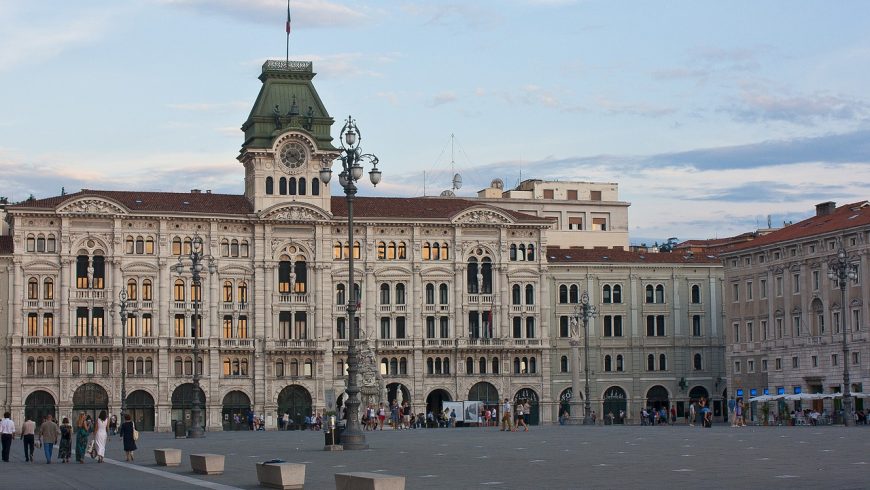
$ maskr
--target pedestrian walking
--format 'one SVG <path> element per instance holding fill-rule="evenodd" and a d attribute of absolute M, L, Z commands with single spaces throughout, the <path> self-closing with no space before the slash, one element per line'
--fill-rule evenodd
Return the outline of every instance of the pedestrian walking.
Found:
<path fill-rule="evenodd" d="M 9 456 L 13 438 L 16 431 L 14 422 L 11 418 L 11 413 L 7 411 L 4 413 L 4 417 L 0 423 L 0 442 L 2 442 L 2 462 L 9 462 Z"/>
<path fill-rule="evenodd" d="M 68 418 L 64 417 L 60 426 L 60 440 L 58 454 L 58 458 L 64 463 L 68 463 L 71 455 L 71 446 L 73 430 Z"/>
<path fill-rule="evenodd" d="M 96 423 L 95 435 L 94 436 L 95 443 L 98 462 L 102 463 L 104 458 L 108 433 L 107 431 L 108 427 L 108 421 L 106 411 L 102 410 L 100 413 Z"/>
<path fill-rule="evenodd" d="M 76 438 L 76 461 L 79 463 L 84 463 L 84 457 L 87 451 L 89 432 L 89 425 L 85 413 L 82 411 L 77 421 L 75 430 Z"/>
<path fill-rule="evenodd" d="M 114 436 L 116 433 L 118 429 L 118 421 L 116 415 L 112 414 L 109 420 L 109 429 L 110 435 Z"/>
<path fill-rule="evenodd" d="M 25 462 L 32 462 L 33 458 L 36 426 L 35 422 L 25 414 L 25 421 L 22 427 L 21 435 L 25 456 Z"/>
<path fill-rule="evenodd" d="M 124 414 L 124 421 L 120 428 L 119 433 L 123 441 L 123 447 L 125 452 L 126 460 L 130 462 L 134 461 L 134 452 L 137 448 L 135 435 L 136 431 L 134 423 L 133 423 L 129 414 Z"/>
<path fill-rule="evenodd" d="M 691 427 L 694 427 L 694 425 L 696 421 L 696 407 L 695 403 L 690 403 L 688 415 L 688 422 Z"/>
<path fill-rule="evenodd" d="M 511 415 L 511 405 L 508 398 L 505 398 L 503 403 L 501 412 L 502 414 L 502 422 L 500 431 L 512 431 L 513 429 Z"/>
<path fill-rule="evenodd" d="M 44 451 L 46 459 L 46 463 L 50 465 L 52 457 L 54 445 L 58 443 L 60 432 L 58 425 L 53 420 L 53 416 L 49 414 L 39 428 L 38 433 L 39 439 Z"/>

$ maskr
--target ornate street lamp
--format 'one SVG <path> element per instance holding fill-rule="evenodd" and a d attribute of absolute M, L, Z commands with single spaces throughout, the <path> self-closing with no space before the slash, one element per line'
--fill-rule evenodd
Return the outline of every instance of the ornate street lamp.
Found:
<path fill-rule="evenodd" d="M 123 422 L 126 411 L 126 400 L 127 396 L 126 391 L 126 348 L 127 322 L 129 314 L 133 313 L 137 310 L 128 311 L 128 295 L 126 291 L 122 289 L 119 294 L 119 309 L 120 321 L 122 329 L 122 355 L 121 378 L 121 421 Z"/>
<path fill-rule="evenodd" d="M 849 360 L 849 348 L 847 338 L 847 333 L 849 329 L 849 319 L 846 314 L 846 287 L 850 281 L 858 281 L 858 271 L 857 258 L 847 254 L 840 240 L 837 256 L 828 263 L 828 277 L 839 286 L 841 293 L 840 316 L 842 338 L 843 360 L 843 397 L 842 402 L 844 417 L 844 425 L 848 427 L 854 425 L 854 419 L 852 413 L 852 399 L 850 385 Z"/>
<path fill-rule="evenodd" d="M 194 293 L 192 298 L 193 308 L 192 326 L 193 348 L 193 398 L 191 412 L 191 426 L 188 431 L 188 438 L 200 438 L 205 436 L 202 426 L 201 415 L 199 356 L 199 346 L 198 339 L 202 323 L 199 312 L 202 292 L 201 284 L 202 280 L 203 261 L 208 259 L 208 272 L 213 274 L 217 271 L 214 258 L 210 256 L 206 257 L 203 251 L 203 240 L 197 233 L 192 239 L 190 252 L 188 256 L 190 263 L 189 269 L 194 287 Z M 181 275 L 186 270 L 182 260 L 182 256 L 179 256 L 178 262 L 173 268 L 175 273 Z"/>
<path fill-rule="evenodd" d="M 582 420 L 582 425 L 593 425 L 589 387 L 589 365 L 588 342 L 588 321 L 597 315 L 597 307 L 590 304 L 588 292 L 584 291 L 581 296 L 579 304 L 575 305 L 572 321 L 572 338 L 570 342 L 572 349 L 572 356 L 575 360 L 572 372 L 572 396 L 570 402 L 571 409 L 570 420 L 575 424 L 580 421 L 579 410 L 579 402 L 576 395 L 579 391 L 579 326 L 582 319 L 584 335 L 584 364 L 585 376 L 584 399 L 584 414 Z"/>
<path fill-rule="evenodd" d="M 360 388 L 357 382 L 357 375 L 359 371 L 359 354 L 357 346 L 357 332 L 355 320 L 358 303 L 354 281 L 354 228 L 353 205 L 354 197 L 357 192 L 356 182 L 362 177 L 364 169 L 361 162 L 369 162 L 372 166 L 368 176 L 374 187 L 381 181 L 381 171 L 377 168 L 378 158 L 372 154 L 363 154 L 360 148 L 361 134 L 353 118 L 349 115 L 342 129 L 339 138 L 341 148 L 339 157 L 342 165 L 342 170 L 339 175 L 339 182 L 346 196 L 348 223 L 348 295 L 347 312 L 349 332 L 348 339 L 348 375 L 345 406 L 347 425 L 340 439 L 344 449 L 364 449 L 368 448 L 360 423 L 359 407 L 360 403 Z M 330 181 L 332 173 L 330 161 L 326 160 L 319 174 L 321 181 L 326 184 Z"/>

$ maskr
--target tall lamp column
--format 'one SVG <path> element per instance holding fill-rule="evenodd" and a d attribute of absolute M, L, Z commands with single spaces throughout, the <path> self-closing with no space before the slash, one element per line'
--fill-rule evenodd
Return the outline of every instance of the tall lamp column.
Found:
<path fill-rule="evenodd" d="M 594 425 L 592 414 L 589 387 L 589 360 L 588 327 L 589 320 L 597 315 L 597 307 L 590 304 L 588 292 L 584 291 L 581 296 L 580 303 L 575 306 L 572 322 L 574 327 L 573 338 L 570 342 L 572 349 L 572 356 L 576 360 L 574 369 L 572 371 L 572 396 L 570 404 L 572 408 L 571 417 L 572 423 L 576 423 L 580 420 L 579 411 L 579 402 L 576 395 L 579 391 L 579 325 L 582 320 L 584 341 L 584 367 L 585 375 L 584 398 L 584 414 L 582 420 L 582 425 Z"/>
<path fill-rule="evenodd" d="M 123 422 L 126 411 L 126 400 L 127 396 L 126 389 L 126 357 L 127 353 L 126 348 L 127 324 L 128 317 L 131 311 L 128 311 L 128 295 L 125 290 L 121 290 L 119 294 L 119 313 L 122 332 L 122 354 L 121 377 L 121 422 Z"/>
<path fill-rule="evenodd" d="M 853 413 L 853 402 L 851 394 L 849 365 L 850 361 L 849 354 L 848 335 L 850 320 L 847 315 L 846 306 L 847 297 L 846 289 L 850 281 L 858 280 L 858 272 L 857 259 L 853 256 L 848 256 L 841 241 L 837 255 L 828 265 L 828 277 L 835 282 L 841 291 L 840 318 L 842 336 L 843 364 L 843 396 L 842 401 L 844 425 L 848 427 L 855 425 Z"/>
<path fill-rule="evenodd" d="M 360 423 L 360 388 L 357 381 L 357 376 L 360 370 L 356 318 L 359 298 L 356 292 L 354 277 L 354 219 L 353 204 L 357 189 L 356 184 L 362 176 L 364 169 L 361 162 L 369 162 L 372 166 L 368 176 L 374 187 L 381 181 L 381 171 L 377 168 L 378 158 L 372 154 L 363 154 L 360 148 L 361 134 L 353 118 L 349 115 L 342 129 L 339 140 L 341 146 L 339 158 L 342 164 L 342 170 L 339 175 L 339 182 L 346 196 L 348 233 L 348 243 L 344 250 L 348 251 L 347 321 L 348 335 L 348 362 L 347 397 L 345 402 L 346 428 L 340 437 L 344 449 L 368 449 Z M 330 181 L 332 173 L 329 160 L 324 160 L 324 165 L 319 174 L 321 181 L 325 184 Z"/>
<path fill-rule="evenodd" d="M 191 249 L 188 255 L 190 262 L 188 269 L 191 274 L 193 289 L 192 299 L 193 309 L 192 325 L 193 355 L 193 397 L 191 411 L 191 425 L 187 434 L 189 438 L 201 438 L 205 436 L 201 419 L 201 414 L 199 356 L 200 356 L 198 339 L 202 324 L 199 312 L 200 308 L 202 289 L 201 285 L 202 281 L 203 261 L 208 259 L 208 267 L 209 273 L 214 274 L 217 269 L 212 257 L 206 257 L 203 250 L 203 238 L 196 234 L 191 243 Z M 180 255 L 178 262 L 174 267 L 174 271 L 180 275 L 186 270 Z"/>

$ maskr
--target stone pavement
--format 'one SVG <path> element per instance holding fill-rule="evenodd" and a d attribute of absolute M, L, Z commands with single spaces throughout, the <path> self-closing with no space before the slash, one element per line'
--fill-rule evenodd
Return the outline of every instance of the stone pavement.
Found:
<path fill-rule="evenodd" d="M 422 429 L 401 431 L 365 432 L 371 449 L 364 451 L 325 452 L 323 433 L 311 431 L 269 432 L 215 432 L 200 440 L 175 439 L 169 434 L 142 433 L 135 465 L 125 464 L 120 439 L 110 438 L 106 464 L 98 464 L 88 458 L 87 464 L 45 464 L 41 449 L 37 449 L 36 464 L 24 464 L 21 440 L 14 440 L 11 463 L 0 463 L 0 488 L 198 489 L 257 488 L 255 462 L 274 459 L 306 464 L 306 489 L 333 489 L 336 472 L 371 471 L 406 476 L 407 489 L 501 489 L 644 488 L 654 487 L 697 488 L 867 488 L 870 483 L 870 425 L 847 430 L 842 427 L 775 427 L 715 428 L 615 426 L 609 427 L 547 426 L 531 428 L 531 432 L 505 433 L 493 428 Z M 226 454 L 226 473 L 213 476 L 193 475 L 187 457 L 192 451 Z M 155 467 L 152 448 L 171 447 L 183 449 L 182 465 L 176 468 Z"/>

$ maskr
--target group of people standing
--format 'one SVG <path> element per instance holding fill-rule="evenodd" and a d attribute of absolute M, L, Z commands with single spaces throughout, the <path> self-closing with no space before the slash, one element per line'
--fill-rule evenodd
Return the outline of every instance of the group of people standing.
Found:
<path fill-rule="evenodd" d="M 45 462 L 51 465 L 54 447 L 58 445 L 58 459 L 63 463 L 68 463 L 72 455 L 73 437 L 75 437 L 75 458 L 77 463 L 84 463 L 86 453 L 101 463 L 104 459 L 108 436 L 109 421 L 105 410 L 102 410 L 95 422 L 83 412 L 79 415 L 74 428 L 65 416 L 59 426 L 53 419 L 52 415 L 45 415 L 38 429 L 31 417 L 26 417 L 20 432 L 26 462 L 34 463 L 34 448 L 42 446 L 45 456 Z M 6 412 L 0 424 L 0 442 L 2 442 L 2 462 L 9 462 L 11 446 L 17 431 L 10 412 Z M 125 421 L 121 426 L 119 432 L 122 438 L 127 461 L 133 461 L 133 453 L 136 449 L 135 428 L 129 415 L 125 415 Z"/>
<path fill-rule="evenodd" d="M 509 399 L 505 398 L 501 408 L 501 427 L 500 431 L 519 431 L 521 426 L 524 427 L 524 431 L 529 431 L 529 418 L 531 411 L 531 406 L 528 400 L 518 400 L 514 408 Z M 515 418 L 512 417 L 512 413 L 516 414 Z M 515 425 L 511 424 L 515 421 Z"/>

